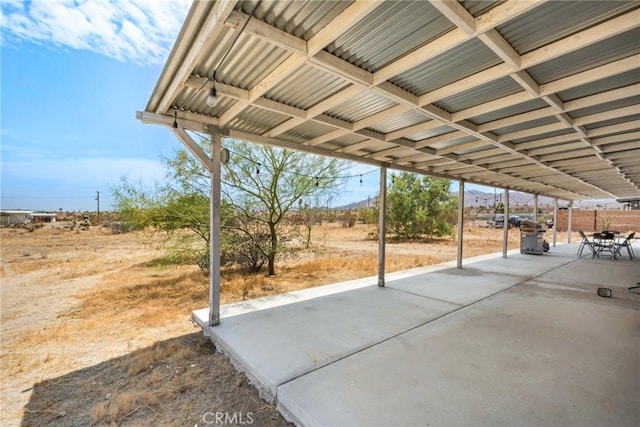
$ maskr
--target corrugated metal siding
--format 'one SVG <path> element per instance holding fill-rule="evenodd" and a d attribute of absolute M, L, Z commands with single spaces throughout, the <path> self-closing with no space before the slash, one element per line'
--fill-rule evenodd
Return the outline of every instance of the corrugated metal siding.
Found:
<path fill-rule="evenodd" d="M 395 116 L 377 123 L 369 128 L 377 132 L 385 134 L 417 124 L 425 121 L 425 115 L 412 111 L 407 111 L 409 112 L 396 116 Z"/>
<path fill-rule="evenodd" d="M 538 84 L 543 84 L 606 64 L 610 62 L 624 58 L 636 53 L 640 52 L 640 29 L 635 29 L 624 33 L 612 38 L 546 62 L 530 68 L 527 70 Z"/>
<path fill-rule="evenodd" d="M 352 123 L 387 109 L 395 105 L 395 102 L 388 99 L 375 93 L 369 92 L 364 92 L 359 95 L 332 109 L 326 112 L 327 115 L 341 119 Z"/>
<path fill-rule="evenodd" d="M 467 120 L 477 125 L 478 125 L 501 119 L 513 116 L 519 114 L 543 108 L 549 105 L 541 99 L 535 99 L 512 106 L 492 111 L 488 113 L 472 117 Z"/>
<path fill-rule="evenodd" d="M 588 28 L 601 21 L 618 15 L 622 12 L 638 5 L 635 1 L 622 2 L 618 1 L 550 1 L 497 28 L 498 31 L 514 48 L 521 55 Z"/>
<path fill-rule="evenodd" d="M 399 75 L 389 81 L 416 95 L 421 95 L 439 88 L 501 63 L 500 59 L 483 43 L 477 39 L 472 39 L 434 58 L 426 63 Z"/>
<path fill-rule="evenodd" d="M 385 1 L 382 5 L 372 12 L 369 16 L 326 47 L 327 51 L 370 72 L 375 72 L 392 61 L 406 54 L 450 29 L 454 26 L 426 1 Z"/>
<path fill-rule="evenodd" d="M 447 98 L 438 101 L 435 105 L 450 113 L 456 112 L 522 91 L 522 87 L 509 76 L 502 78 L 485 84 Z"/>
<path fill-rule="evenodd" d="M 306 64 L 295 71 L 280 83 L 266 93 L 265 97 L 275 101 L 306 110 L 334 94 L 347 87 L 349 83 L 331 74 Z"/>
<path fill-rule="evenodd" d="M 618 75 L 579 86 L 560 92 L 557 94 L 561 100 L 565 102 L 576 99 L 614 89 L 640 83 L 640 72 L 637 70 L 633 70 Z"/>

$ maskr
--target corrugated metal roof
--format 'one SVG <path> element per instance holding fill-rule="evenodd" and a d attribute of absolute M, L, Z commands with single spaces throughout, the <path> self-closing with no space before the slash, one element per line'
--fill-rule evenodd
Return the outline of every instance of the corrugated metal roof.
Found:
<path fill-rule="evenodd" d="M 633 1 L 549 1 L 528 13 L 510 21 L 498 27 L 498 31 L 521 56 L 531 51 L 590 27 L 604 20 L 618 15 L 624 11 L 637 6 L 637 2 Z"/>
<path fill-rule="evenodd" d="M 485 13 L 489 11 L 500 4 L 504 3 L 504 0 L 493 1 L 489 0 L 481 0 L 475 1 L 460 1 L 461 5 L 473 16 L 476 17 Z"/>
<path fill-rule="evenodd" d="M 576 86 L 569 89 L 557 92 L 558 97 L 565 102 L 608 91 L 618 88 L 623 88 L 631 85 L 640 83 L 640 72 L 636 69 L 598 80 L 594 82 L 590 82 L 586 84 Z"/>
<path fill-rule="evenodd" d="M 387 119 L 370 126 L 370 128 L 379 133 L 385 134 L 417 124 L 425 121 L 425 117 L 424 115 L 414 111 L 408 111 L 408 112 Z"/>
<path fill-rule="evenodd" d="M 478 125 L 513 116 L 523 113 L 539 109 L 548 106 L 542 99 L 535 99 L 528 101 L 504 108 L 494 110 L 487 113 L 472 117 L 468 119 L 471 122 Z"/>
<path fill-rule="evenodd" d="M 472 39 L 467 42 L 455 47 L 425 63 L 397 76 L 389 81 L 394 84 L 416 95 L 421 95 L 484 70 L 500 63 L 500 59 L 478 39 Z"/>
<path fill-rule="evenodd" d="M 334 129 L 330 126 L 316 122 L 305 122 L 300 125 L 295 127 L 283 134 L 283 136 L 287 137 L 291 141 L 302 143 L 306 141 L 323 135 Z"/>
<path fill-rule="evenodd" d="M 640 125 L 640 111 L 639 114 L 635 114 L 629 115 L 622 117 L 618 117 L 613 119 L 596 122 L 585 125 L 585 128 L 589 130 L 620 124 L 625 123 L 634 122 Z"/>
<path fill-rule="evenodd" d="M 640 148 L 636 148 L 640 114 L 640 8 L 640 2 L 541 2 L 463 1 L 461 9 L 448 2 L 359 2 L 315 0 L 250 1 L 229 4 L 221 1 L 195 2 L 144 111 L 138 116 L 144 121 L 170 126 L 177 108 L 179 127 L 292 148 L 410 171 L 470 180 L 478 184 L 499 185 L 566 199 L 640 196 L 640 162 L 628 161 L 640 157 Z M 587 170 L 583 158 L 593 159 L 603 173 L 579 175 Z M 218 91 L 218 106 L 206 105 L 208 90 L 214 85 Z M 605 143 L 607 160 L 598 160 L 601 148 L 590 143 Z M 531 54 L 520 59 L 515 52 Z"/>
<path fill-rule="evenodd" d="M 522 91 L 522 88 L 511 76 L 507 76 L 490 82 L 441 100 L 433 104 L 439 107 L 450 113 L 457 112 L 474 106 L 479 105 Z"/>
<path fill-rule="evenodd" d="M 327 46 L 326 50 L 330 53 L 362 68 L 370 72 L 374 72 L 401 56 L 406 54 L 452 28 L 452 24 L 438 12 L 430 3 L 423 1 L 385 1 L 382 5 L 372 12 L 367 20 L 363 20 Z"/>
<path fill-rule="evenodd" d="M 287 120 L 287 116 L 255 107 L 248 107 L 231 122 L 229 126 L 240 131 L 256 134 L 262 134 Z"/>
<path fill-rule="evenodd" d="M 570 117 L 574 119 L 599 113 L 631 106 L 638 105 L 640 104 L 640 91 L 639 95 L 631 96 L 627 98 L 622 99 L 606 103 L 594 105 L 589 107 L 576 110 L 568 113 Z"/>
<path fill-rule="evenodd" d="M 308 40 L 327 25 L 349 6 L 353 2 L 347 1 L 339 1 L 323 2 L 315 0 L 297 0 L 292 2 L 272 1 L 260 1 L 255 13 L 256 17 L 274 26 L 275 27 L 302 39 Z M 249 1 L 243 0 L 237 4 L 244 12 L 248 14 L 254 9 L 256 1 Z"/>
<path fill-rule="evenodd" d="M 405 138 L 414 141 L 420 141 L 437 136 L 446 134 L 454 132 L 454 129 L 448 126 L 441 126 L 439 127 L 420 132 L 406 135 Z"/>
<path fill-rule="evenodd" d="M 579 136 L 569 129 L 563 129 L 561 130 L 546 132 L 526 137 L 512 139 L 511 142 L 517 145 L 518 144 L 534 141 L 542 140 L 559 136 L 566 135 L 575 135 L 578 140 Z"/>
<path fill-rule="evenodd" d="M 266 98 L 302 109 L 308 109 L 320 102 L 350 85 L 348 82 L 324 71 L 306 64 L 305 64 L 265 94 Z"/>
<path fill-rule="evenodd" d="M 629 31 L 612 38 L 554 59 L 528 69 L 529 73 L 538 84 L 544 84 L 618 60 L 640 52 L 640 28 Z"/>
<path fill-rule="evenodd" d="M 352 123 L 363 119 L 369 116 L 380 112 L 395 105 L 395 102 L 373 92 L 364 92 L 359 95 L 326 112 L 326 114 Z"/>
<path fill-rule="evenodd" d="M 545 125 L 554 123 L 558 123 L 559 121 L 554 115 L 534 120 L 522 122 L 513 125 L 500 128 L 492 129 L 491 132 L 497 135 L 504 135 L 513 132 L 518 132 L 523 130 L 530 129 Z"/>

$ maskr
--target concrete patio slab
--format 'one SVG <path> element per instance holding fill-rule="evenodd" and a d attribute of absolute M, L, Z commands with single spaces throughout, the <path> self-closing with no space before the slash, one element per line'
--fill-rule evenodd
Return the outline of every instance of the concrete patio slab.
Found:
<path fill-rule="evenodd" d="M 220 326 L 207 326 L 207 310 L 195 311 L 193 317 L 220 350 L 226 352 L 239 369 L 243 370 L 267 399 L 276 398 L 279 410 L 298 425 L 350 426 L 355 425 L 640 425 L 640 369 L 640 297 L 625 290 L 640 281 L 640 260 L 577 258 L 577 244 L 554 247 L 545 256 L 523 255 L 513 250 L 505 260 L 499 253 L 465 261 L 462 271 L 450 263 L 388 274 L 386 288 L 378 288 L 374 277 L 225 306 Z M 613 298 L 598 297 L 595 292 L 598 286 L 613 288 Z"/>
<path fill-rule="evenodd" d="M 308 426 L 412 426 L 494 426 L 498 425 L 633 426 L 640 424 L 640 369 L 638 326 L 639 314 L 637 300 L 632 308 L 611 299 L 603 299 L 590 292 L 577 298 L 564 290 L 554 290 L 527 283 L 446 316 L 281 386 L 278 390 L 278 407 L 298 424 Z"/>
<path fill-rule="evenodd" d="M 273 400 L 278 385 L 375 344 L 458 308 L 458 305 L 421 297 L 375 286 L 367 286 L 296 303 L 252 312 L 227 318 L 218 326 L 213 328 L 212 339 L 229 353 L 232 360 L 245 372 L 266 399 Z"/>

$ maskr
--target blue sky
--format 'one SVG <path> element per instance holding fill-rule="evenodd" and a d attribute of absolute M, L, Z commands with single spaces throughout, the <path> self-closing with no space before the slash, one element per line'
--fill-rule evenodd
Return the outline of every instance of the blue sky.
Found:
<path fill-rule="evenodd" d="M 1 93 L 0 125 L 1 207 L 5 209 L 96 211 L 96 192 L 100 192 L 100 210 L 110 210 L 111 192 L 122 176 L 151 185 L 165 176 L 160 159 L 182 147 L 170 131 L 162 127 L 143 124 L 135 119 L 135 110 L 143 110 L 157 80 L 191 2 L 179 0 L 133 0 L 129 1 L 75 0 L 1 0 Z M 370 166 L 353 164 L 353 178 L 332 205 L 336 206 L 375 197 L 378 191 L 379 173 Z M 361 185 L 358 174 L 365 174 Z M 490 188 L 472 187 L 491 192 Z M 451 190 L 458 190 L 455 182 Z"/>
<path fill-rule="evenodd" d="M 159 159 L 181 146 L 168 130 L 157 126 L 144 125 L 135 119 L 135 110 L 143 110 L 190 4 L 186 2 L 150 1 L 118 2 L 87 1 L 38 1 L 30 2 L 2 0 L 1 89 L 0 131 L 1 145 L 1 205 L 3 209 L 68 210 L 96 210 L 96 192 L 100 191 L 101 209 L 109 209 L 111 191 L 123 176 L 149 183 L 162 179 L 164 172 Z"/>

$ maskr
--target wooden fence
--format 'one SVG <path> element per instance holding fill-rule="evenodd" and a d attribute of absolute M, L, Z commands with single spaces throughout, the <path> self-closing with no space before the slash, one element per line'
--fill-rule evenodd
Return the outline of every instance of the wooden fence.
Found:
<path fill-rule="evenodd" d="M 602 231 L 605 227 L 605 223 L 609 222 L 608 230 L 616 230 L 626 234 L 631 231 L 635 231 L 640 232 L 640 210 L 619 211 L 615 210 L 578 210 L 574 209 L 572 213 L 572 231 L 582 230 L 591 232 L 598 231 Z M 568 231 L 568 210 L 560 210 L 558 213 L 558 218 L 557 231 Z"/>

